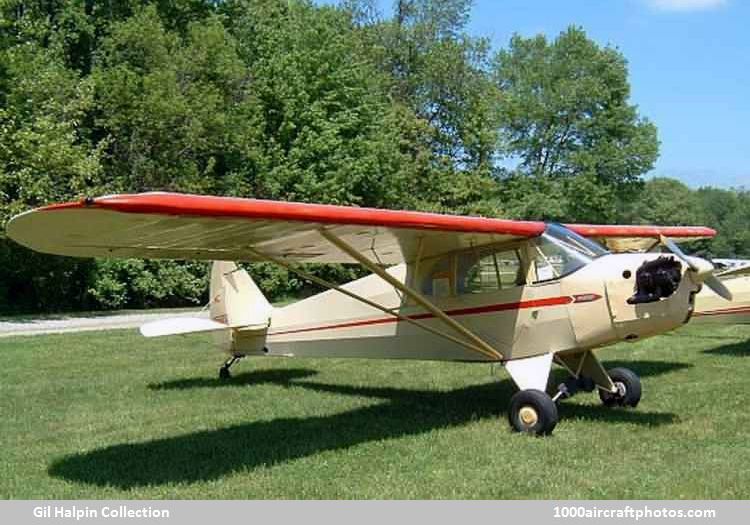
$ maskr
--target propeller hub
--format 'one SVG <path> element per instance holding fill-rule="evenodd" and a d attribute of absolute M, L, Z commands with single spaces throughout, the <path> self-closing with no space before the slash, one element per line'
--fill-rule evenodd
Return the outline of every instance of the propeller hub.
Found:
<path fill-rule="evenodd" d="M 718 277 L 714 273 L 714 265 L 710 262 L 699 257 L 687 256 L 675 242 L 668 238 L 661 236 L 660 243 L 686 264 L 691 272 L 691 277 L 696 284 L 700 284 L 704 283 L 714 292 L 718 295 L 729 301 L 733 298 L 730 291 Z"/>
<path fill-rule="evenodd" d="M 700 281 L 703 282 L 708 276 L 713 274 L 714 270 L 714 265 L 706 259 L 692 256 L 687 256 L 688 264 L 689 268 Z"/>

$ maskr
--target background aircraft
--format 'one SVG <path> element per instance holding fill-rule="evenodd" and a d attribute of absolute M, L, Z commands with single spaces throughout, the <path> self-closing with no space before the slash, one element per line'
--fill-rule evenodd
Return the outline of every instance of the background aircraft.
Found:
<path fill-rule="evenodd" d="M 509 420 L 515 430 L 548 435 L 559 421 L 556 402 L 582 388 L 597 391 L 606 406 L 635 407 L 641 398 L 641 382 L 635 373 L 622 367 L 606 371 L 591 350 L 621 341 L 633 341 L 676 328 L 691 319 L 695 296 L 704 283 L 726 300 L 732 295 L 715 275 L 711 262 L 684 255 L 670 238 L 686 240 L 716 235 L 712 229 L 695 227 L 565 225 L 375 209 L 162 193 L 111 196 L 43 207 L 14 217 L 7 226 L 8 237 L 41 252 L 73 256 L 193 259 L 216 261 L 271 261 L 331 290 L 284 307 L 272 307 L 246 272 L 232 262 L 213 262 L 210 290 L 210 319 L 173 319 L 143 326 L 143 335 L 156 336 L 215 330 L 218 344 L 229 356 L 219 374 L 228 379 L 230 367 L 243 356 L 291 356 L 426 359 L 502 363 L 520 390 L 510 399 Z M 342 286 L 319 279 L 298 264 L 305 263 L 359 263 L 373 274 Z M 673 255 L 649 253 L 611 253 L 589 238 L 631 247 L 665 246 Z M 550 394 L 547 390 L 552 362 L 564 368 L 571 377 Z"/>
<path fill-rule="evenodd" d="M 728 303 L 718 296 L 709 288 L 703 288 L 696 297 L 696 303 L 694 315 L 694 322 L 700 323 L 733 324 L 750 324 L 750 261 L 742 259 L 713 259 L 712 263 L 716 266 L 715 274 L 732 294 L 732 301 Z"/>

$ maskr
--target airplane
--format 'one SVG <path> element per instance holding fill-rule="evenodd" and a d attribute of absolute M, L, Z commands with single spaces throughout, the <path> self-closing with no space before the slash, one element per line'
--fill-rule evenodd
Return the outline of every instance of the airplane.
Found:
<path fill-rule="evenodd" d="M 503 364 L 519 391 L 511 397 L 508 416 L 512 430 L 538 435 L 550 434 L 559 421 L 557 402 L 580 391 L 597 391 L 605 407 L 636 407 L 642 396 L 639 376 L 625 367 L 606 370 L 592 351 L 622 341 L 635 341 L 672 330 L 688 322 L 694 310 L 695 297 L 703 284 L 728 301 L 732 294 L 714 274 L 713 263 L 685 255 L 675 242 L 715 236 L 712 228 L 562 224 L 340 206 L 157 192 L 126 195 L 114 195 L 46 206 L 14 216 L 7 225 L 7 237 L 38 252 L 69 256 L 211 260 L 209 318 L 175 318 L 143 325 L 140 332 L 148 337 L 211 331 L 228 358 L 218 372 L 221 379 L 230 379 L 230 369 L 241 357 L 254 356 L 415 359 Z M 283 307 L 273 307 L 238 262 L 269 261 L 329 290 Z M 372 274 L 340 286 L 305 270 L 304 263 L 359 263 Z M 672 253 L 611 253 L 597 242 L 618 243 L 632 247 L 661 245 Z M 570 376 L 563 384 L 547 389 L 553 363 L 562 367 Z"/>
<path fill-rule="evenodd" d="M 716 275 L 730 291 L 733 297 L 729 305 L 720 297 L 707 288 L 702 289 L 696 297 L 695 309 L 692 322 L 700 324 L 750 324 L 750 260 L 738 259 L 712 259 Z"/>

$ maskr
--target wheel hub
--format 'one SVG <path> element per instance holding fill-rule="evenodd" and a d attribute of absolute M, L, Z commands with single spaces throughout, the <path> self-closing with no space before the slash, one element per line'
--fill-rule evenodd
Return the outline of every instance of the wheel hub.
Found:
<path fill-rule="evenodd" d="M 627 389 L 624 383 L 617 381 L 618 382 L 614 382 L 614 384 L 617 390 L 617 396 L 622 398 L 625 397 L 626 393 L 627 393 Z"/>
<path fill-rule="evenodd" d="M 539 418 L 538 414 L 534 408 L 529 406 L 525 406 L 520 409 L 519 413 L 519 417 L 521 421 L 525 426 L 529 427 L 533 427 L 537 423 Z"/>

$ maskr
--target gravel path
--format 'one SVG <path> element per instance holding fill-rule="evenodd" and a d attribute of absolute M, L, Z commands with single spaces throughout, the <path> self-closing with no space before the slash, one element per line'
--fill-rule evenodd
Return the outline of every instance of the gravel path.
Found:
<path fill-rule="evenodd" d="M 151 313 L 145 313 L 136 312 L 104 314 L 100 313 L 90 314 L 65 314 L 35 318 L 30 317 L 6 318 L 0 319 L 0 337 L 27 335 L 40 335 L 45 334 L 131 328 L 136 328 L 147 322 L 172 317 L 192 317 L 199 316 L 204 317 L 208 315 L 207 311 L 192 310 L 188 311 L 181 309 L 173 312 L 162 310 Z"/>

